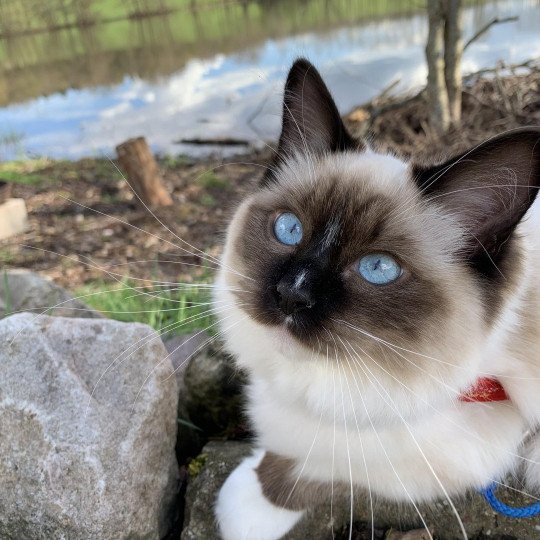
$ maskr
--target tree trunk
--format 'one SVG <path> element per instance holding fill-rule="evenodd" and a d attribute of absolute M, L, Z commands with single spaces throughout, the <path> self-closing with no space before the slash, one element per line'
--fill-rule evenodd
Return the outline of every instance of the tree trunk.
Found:
<path fill-rule="evenodd" d="M 458 125 L 461 120 L 462 75 L 461 70 L 461 60 L 463 52 L 462 27 L 463 23 L 462 18 L 462 0 L 445 0 L 446 21 L 445 28 L 445 46 L 444 51 L 445 73 L 445 81 L 447 90 L 450 120 L 452 124 Z"/>
<path fill-rule="evenodd" d="M 427 94 L 431 120 L 433 126 L 438 134 L 442 135 L 447 131 L 450 125 L 450 120 L 448 94 L 446 89 L 444 55 L 445 19 L 444 0 L 428 0 L 427 6 L 428 12 L 429 29 L 426 47 L 426 56 L 428 68 Z"/>
<path fill-rule="evenodd" d="M 144 205 L 151 206 L 169 206 L 173 204 L 172 198 L 165 187 L 156 162 L 144 138 L 138 137 L 127 141 L 117 146 L 116 149 L 119 163 L 126 174 L 129 185 L 133 189 Z"/>

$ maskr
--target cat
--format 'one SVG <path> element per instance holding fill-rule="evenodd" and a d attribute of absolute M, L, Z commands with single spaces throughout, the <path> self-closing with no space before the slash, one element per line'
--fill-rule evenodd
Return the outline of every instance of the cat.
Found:
<path fill-rule="evenodd" d="M 223 539 L 275 540 L 282 537 L 296 525 L 309 508 L 359 487 L 391 500 L 418 503 L 478 490 L 522 468 L 529 491 L 540 491 L 540 436 L 533 434 L 540 421 L 540 290 L 534 277 L 540 267 L 540 220 L 531 209 L 540 183 L 540 128 L 521 128 L 496 137 L 442 163 L 428 165 L 377 153 L 348 134 L 329 91 L 316 69 L 306 59 L 298 59 L 287 76 L 284 95 L 282 129 L 275 158 L 255 191 L 240 204 L 229 225 L 215 295 L 216 305 L 231 307 L 219 322 L 228 349 L 248 375 L 247 411 L 256 435 L 256 449 L 231 474 L 219 492 L 215 512 Z M 478 381 L 493 385 L 509 399 L 485 402 L 469 396 Z"/>

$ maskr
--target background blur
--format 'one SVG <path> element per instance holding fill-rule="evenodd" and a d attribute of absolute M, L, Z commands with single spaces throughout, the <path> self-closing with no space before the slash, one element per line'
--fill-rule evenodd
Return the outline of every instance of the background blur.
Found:
<path fill-rule="evenodd" d="M 160 296 L 157 308 L 148 310 L 148 294 L 133 293 L 133 286 L 160 290 L 172 283 L 211 283 L 231 210 L 254 185 L 271 158 L 279 131 L 283 82 L 294 58 L 304 55 L 321 71 L 351 132 L 403 157 L 430 160 L 472 146 L 493 135 L 519 126 L 540 125 L 540 0 L 472 1 L 362 0 L 0 0 L 0 266 L 6 271 L 23 268 L 47 276 L 114 318 L 145 321 L 161 331 L 169 320 L 182 324 L 186 314 L 177 305 L 187 305 L 209 292 L 188 287 Z M 441 86 L 432 82 L 438 68 L 453 72 L 452 84 L 462 91 L 452 94 L 444 73 Z M 454 50 L 455 68 L 427 61 L 441 57 Z M 438 43 L 427 40 L 437 31 L 447 36 Z M 456 17 L 443 13 L 450 6 L 461 6 Z M 444 31 L 453 21 L 462 29 L 456 32 Z M 204 318 L 192 325 L 203 327 L 209 322 Z"/>
<path fill-rule="evenodd" d="M 131 136 L 144 135 L 153 149 L 161 153 L 199 155 L 216 151 L 212 146 L 177 144 L 182 139 L 231 137 L 257 144 L 277 137 L 281 110 L 279 100 L 286 71 L 295 57 L 304 54 L 320 69 L 344 114 L 370 99 L 396 80 L 394 91 L 417 89 L 426 82 L 424 50 L 428 28 L 424 1 L 420 0 L 24 0 L 1 0 L 0 5 L 0 159 L 43 156 L 72 159 L 87 156 L 114 155 L 114 146 Z M 540 4 L 538 0 L 464 1 L 463 32 L 465 41 L 492 19 L 518 16 L 517 21 L 494 25 L 466 49 L 462 65 L 464 74 L 492 66 L 498 61 L 516 63 L 540 55 Z"/>
<path fill-rule="evenodd" d="M 213 509 L 217 489 L 249 448 L 250 427 L 243 414 L 241 373 L 223 351 L 215 315 L 230 308 L 211 301 L 214 276 L 231 213 L 246 194 L 252 192 L 274 154 L 281 118 L 283 82 L 293 60 L 302 54 L 320 69 L 352 134 L 367 139 L 376 150 L 390 151 L 407 160 L 441 161 L 500 133 L 523 126 L 540 126 L 540 0 L 0 0 L 0 343 L 0 539 L 108 538 L 217 539 Z M 422 523 L 402 520 L 402 509 L 377 502 L 380 519 L 368 515 L 367 498 L 360 498 L 352 522 L 348 500 L 315 513 L 294 539 L 320 538 L 332 523 L 334 540 L 426 538 L 425 531 L 398 532 Z M 480 496 L 454 501 L 472 540 L 491 538 L 539 538 L 539 524 L 533 520 L 507 520 L 489 511 Z M 435 504 L 423 511 L 439 538 L 463 538 L 450 504 Z M 514 492 L 501 498 L 517 507 L 531 502 L 514 503 Z M 49 319 L 18 314 L 23 311 L 54 316 Z"/>

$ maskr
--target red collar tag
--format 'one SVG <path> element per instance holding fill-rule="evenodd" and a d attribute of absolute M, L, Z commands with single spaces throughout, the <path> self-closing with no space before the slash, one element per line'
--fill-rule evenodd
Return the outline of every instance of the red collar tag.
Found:
<path fill-rule="evenodd" d="M 463 402 L 489 402 L 504 401 L 509 399 L 503 387 L 498 380 L 491 378 L 482 378 L 477 379 L 477 380 L 472 387 L 460 395 L 459 400 Z"/>

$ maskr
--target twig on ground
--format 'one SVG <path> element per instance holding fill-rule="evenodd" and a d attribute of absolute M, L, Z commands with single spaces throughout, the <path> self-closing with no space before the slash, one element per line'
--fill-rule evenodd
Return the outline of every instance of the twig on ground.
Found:
<path fill-rule="evenodd" d="M 228 137 L 221 138 L 189 138 L 181 139 L 175 142 L 175 144 L 207 145 L 230 146 L 249 146 L 250 142 L 244 139 L 239 139 Z"/>
<path fill-rule="evenodd" d="M 470 73 L 464 76 L 464 81 L 470 80 L 476 77 L 482 76 L 486 74 L 495 73 L 499 71 L 504 70 L 513 71 L 520 68 L 526 68 L 531 70 L 540 69 L 540 57 L 535 57 L 533 58 L 521 63 L 511 64 L 502 63 L 497 66 L 493 68 L 487 68 L 479 70 L 475 72 Z"/>

